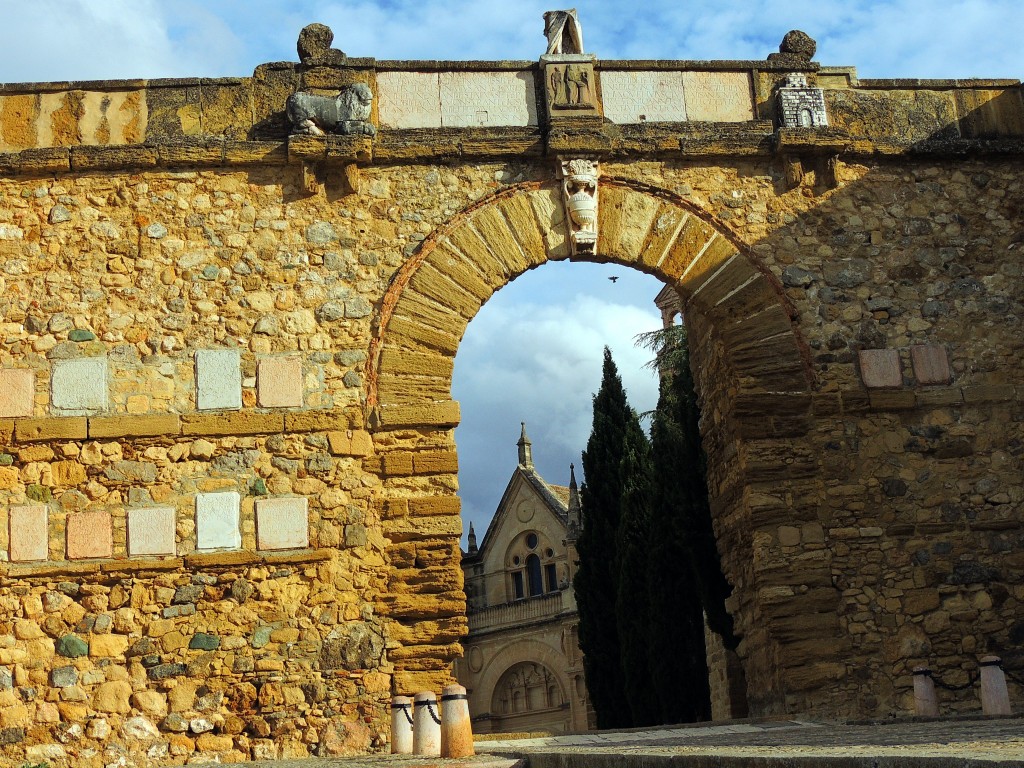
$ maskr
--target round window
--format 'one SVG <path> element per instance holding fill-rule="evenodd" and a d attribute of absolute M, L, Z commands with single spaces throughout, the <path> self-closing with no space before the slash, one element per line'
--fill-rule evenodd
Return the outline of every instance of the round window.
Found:
<path fill-rule="evenodd" d="M 545 557 L 549 558 L 553 557 L 554 553 L 552 548 L 546 548 L 545 553 Z"/>
<path fill-rule="evenodd" d="M 528 548 L 532 550 L 536 548 L 538 543 L 538 536 L 534 533 L 529 533 L 526 537 L 526 544 Z"/>
<path fill-rule="evenodd" d="M 512 558 L 513 565 L 514 565 L 518 566 L 521 562 L 521 558 L 517 555 Z"/>

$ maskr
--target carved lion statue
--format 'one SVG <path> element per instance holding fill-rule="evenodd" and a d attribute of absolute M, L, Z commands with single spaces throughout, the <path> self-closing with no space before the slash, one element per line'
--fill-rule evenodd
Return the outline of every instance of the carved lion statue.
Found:
<path fill-rule="evenodd" d="M 360 83 L 343 89 L 337 97 L 326 97 L 304 92 L 295 93 L 288 97 L 286 104 L 286 111 L 294 132 L 321 136 L 327 133 L 375 135 L 376 129 L 369 121 L 373 96 L 371 89 L 365 84 Z"/>

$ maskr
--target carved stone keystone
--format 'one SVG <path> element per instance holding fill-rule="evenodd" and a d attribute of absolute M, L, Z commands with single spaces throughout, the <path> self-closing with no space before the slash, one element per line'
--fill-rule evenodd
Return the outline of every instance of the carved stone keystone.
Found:
<path fill-rule="evenodd" d="M 570 241 L 573 255 L 591 255 L 596 252 L 598 211 L 598 191 L 599 161 L 591 158 L 559 158 L 558 178 L 562 179 L 563 198 L 567 213 L 567 221 L 570 232 Z"/>

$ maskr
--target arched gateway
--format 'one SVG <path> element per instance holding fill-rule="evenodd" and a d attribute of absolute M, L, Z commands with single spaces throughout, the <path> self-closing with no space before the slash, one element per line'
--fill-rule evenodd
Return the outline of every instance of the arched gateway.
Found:
<path fill-rule="evenodd" d="M 704 438 L 708 447 L 712 503 L 730 584 L 739 585 L 736 615 L 738 631 L 757 652 L 748 662 L 751 692 L 760 711 L 783 711 L 781 675 L 805 675 L 820 662 L 828 676 L 842 674 L 825 643 L 820 657 L 803 650 L 790 657 L 773 636 L 755 600 L 739 596 L 758 579 L 752 532 L 755 527 L 745 500 L 758 493 L 779 493 L 780 484 L 745 467 L 746 437 L 756 433 L 758 450 L 777 451 L 780 462 L 791 449 L 783 441 L 773 445 L 764 430 L 764 408 L 795 420 L 808 417 L 813 386 L 807 350 L 779 281 L 712 215 L 670 193 L 621 178 L 609 178 L 599 185 L 598 243 L 592 260 L 617 262 L 653 274 L 677 289 L 686 303 L 686 318 L 696 343 L 692 352 L 705 410 L 716 416 L 704 420 Z M 450 402 L 451 378 L 457 346 L 469 322 L 492 293 L 526 271 L 551 260 L 572 258 L 569 228 L 557 181 L 519 184 L 473 204 L 428 236 L 416 254 L 402 265 L 385 294 L 368 365 L 368 398 L 383 425 L 397 414 L 449 411 L 444 428 L 456 422 L 454 403 Z M 800 617 L 823 639 L 837 637 L 838 592 L 828 586 L 809 594 L 806 608 L 800 598 L 800 585 L 828 578 L 830 562 L 826 559 L 794 568 L 773 586 L 792 585 L 793 595 L 785 609 L 790 618 Z M 445 440 L 430 419 L 403 418 L 402 426 L 421 432 L 424 450 Z M 737 410 L 743 402 L 748 414 Z"/>
<path fill-rule="evenodd" d="M 549 259 L 609 260 L 655 275 L 682 295 L 698 381 L 713 517 L 752 715 L 893 716 L 913 709 L 913 667 L 928 664 L 954 687 L 969 682 L 982 655 L 994 653 L 1018 671 L 1024 627 L 1024 407 L 1020 188 L 1024 112 L 1019 81 L 859 81 L 854 70 L 812 63 L 813 41 L 797 33 L 765 62 L 605 62 L 583 52 L 578 20 L 539 62 L 409 62 L 351 58 L 330 46 L 330 30 L 314 24 L 299 39 L 300 62 L 260 65 L 250 78 L 3 85 L 0 100 L 0 750 L 8 762 L 71 764 L 110 749 L 142 762 L 182 761 L 193 752 L 229 761 L 386 749 L 391 695 L 441 689 L 467 632 L 462 571 L 452 363 L 464 330 L 490 294 Z M 573 693 L 568 680 L 542 694 L 535 669 L 506 685 L 544 706 Z M 976 711 L 972 690 L 942 691 L 946 711 Z"/>

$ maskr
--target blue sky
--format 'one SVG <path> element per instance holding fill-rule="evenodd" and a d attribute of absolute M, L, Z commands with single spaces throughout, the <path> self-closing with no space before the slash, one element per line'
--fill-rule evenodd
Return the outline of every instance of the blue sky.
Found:
<path fill-rule="evenodd" d="M 535 59 L 544 51 L 542 12 L 559 6 L 543 0 L 382 0 L 378 2 L 314 2 L 310 0 L 44 0 L 9 2 L 0 29 L 0 80 L 10 82 L 204 76 L 247 76 L 261 62 L 296 59 L 295 41 L 302 26 L 318 20 L 336 30 L 335 46 L 351 55 L 391 59 Z M 569 462 L 577 462 L 590 428 L 590 396 L 599 384 L 602 347 L 611 346 L 633 405 L 643 412 L 656 402 L 656 380 L 643 366 L 650 354 L 633 346 L 632 336 L 661 324 L 652 302 L 661 285 L 652 278 L 612 265 L 548 264 L 519 278 L 494 296 L 471 323 L 456 360 L 454 395 L 463 405 L 463 423 L 457 431 L 464 511 L 482 533 L 513 469 L 520 421 L 526 420 L 539 472 L 552 484 L 567 483 Z M 718 0 L 648 0 L 642 3 L 576 1 L 587 50 L 603 58 L 652 59 L 762 59 L 775 50 L 786 31 L 799 27 L 818 41 L 817 60 L 826 65 L 856 65 L 860 77 L 964 78 L 969 77 L 1019 78 L 1024 72 L 1024 4 L 1017 0 Z"/>

